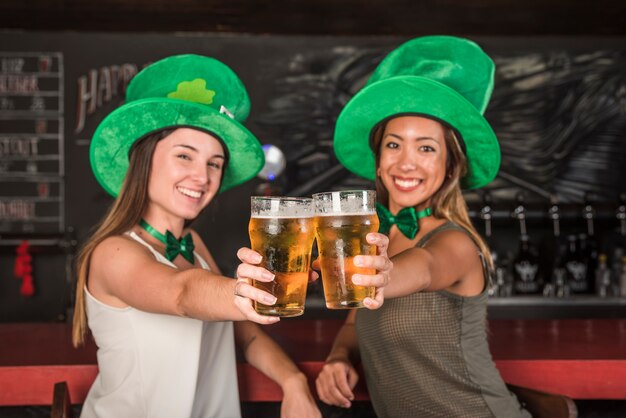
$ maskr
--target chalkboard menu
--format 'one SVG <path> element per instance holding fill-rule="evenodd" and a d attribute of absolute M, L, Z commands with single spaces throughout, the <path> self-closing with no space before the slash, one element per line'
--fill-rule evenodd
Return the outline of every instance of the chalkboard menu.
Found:
<path fill-rule="evenodd" d="M 58 233 L 64 231 L 64 98 L 63 55 L 58 52 L 0 52 L 0 233 Z"/>

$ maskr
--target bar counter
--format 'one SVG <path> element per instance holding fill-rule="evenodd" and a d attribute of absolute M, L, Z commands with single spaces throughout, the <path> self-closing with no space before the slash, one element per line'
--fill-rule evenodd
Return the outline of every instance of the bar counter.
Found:
<path fill-rule="evenodd" d="M 626 319 L 552 320 L 527 319 L 523 320 L 489 320 L 490 347 L 497 366 L 506 382 L 549 392 L 563 394 L 575 399 L 626 399 Z M 0 324 L 0 406 L 23 405 L 47 405 L 51 403 L 54 382 L 68 381 L 72 403 L 82 403 L 97 373 L 96 348 L 91 340 L 82 348 L 74 349 L 71 344 L 71 325 L 62 323 L 21 323 L 17 324 Z M 316 320 L 284 319 L 277 324 L 265 327 L 266 331 L 286 350 L 308 376 L 314 392 L 314 381 L 343 321 L 334 319 Z M 240 358 L 238 368 L 241 401 L 280 401 L 282 392 L 278 386 Z M 357 400 L 369 399 L 362 377 L 355 392 Z"/>

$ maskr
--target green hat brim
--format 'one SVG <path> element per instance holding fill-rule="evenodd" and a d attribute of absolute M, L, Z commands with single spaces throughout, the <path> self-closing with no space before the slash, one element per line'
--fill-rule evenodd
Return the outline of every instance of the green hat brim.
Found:
<path fill-rule="evenodd" d="M 149 98 L 134 101 L 124 105 L 113 111 L 101 122 L 93 136 L 90 149 L 90 160 L 96 179 L 107 192 L 113 196 L 118 195 L 129 165 L 129 150 L 136 141 L 155 131 L 167 128 L 186 127 L 194 127 L 210 133 L 219 138 L 228 149 L 229 161 L 219 191 L 222 192 L 251 179 L 260 171 L 264 164 L 264 153 L 256 137 L 242 125 L 228 116 L 204 105 L 182 100 L 159 98 Z"/>
<path fill-rule="evenodd" d="M 495 134 L 489 124 L 479 111 L 466 99 L 454 90 L 439 82 L 423 77 L 409 75 L 393 77 L 379 81 L 365 87 L 348 102 L 338 117 L 334 137 L 334 150 L 339 161 L 350 171 L 369 180 L 375 180 L 375 157 L 370 145 L 372 130 L 381 122 L 394 116 L 414 114 L 437 120 L 450 126 L 460 135 L 463 142 L 468 163 L 468 172 L 461 182 L 463 189 L 472 189 L 482 187 L 494 179 L 500 167 L 500 148 Z"/>

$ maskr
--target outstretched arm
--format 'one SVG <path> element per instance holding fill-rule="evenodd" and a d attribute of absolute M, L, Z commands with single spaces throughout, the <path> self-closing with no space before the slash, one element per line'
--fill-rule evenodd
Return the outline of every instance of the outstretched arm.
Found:
<path fill-rule="evenodd" d="M 249 318 L 233 302 L 236 281 L 209 271 L 198 268 L 179 270 L 157 261 L 149 250 L 130 238 L 123 236 L 113 236 L 100 243 L 93 253 L 90 261 L 88 289 L 97 298 L 113 306 L 123 307 L 130 306 L 144 311 L 189 317 L 210 321 L 233 320 L 244 320 Z M 250 296 L 264 303 L 266 297 L 273 297 L 268 294 L 260 291 Z M 262 318 L 263 323 L 272 323 L 273 321 Z M 253 320 L 260 320 L 254 316 Z"/>
<path fill-rule="evenodd" d="M 411 294 L 420 291 L 433 291 L 445 289 L 453 290 L 458 294 L 470 296 L 480 293 L 484 285 L 482 266 L 476 245 L 466 234 L 460 231 L 445 231 L 435 236 L 422 248 L 411 248 L 391 257 L 394 266 L 389 284 L 385 289 L 385 297 L 394 298 Z"/>

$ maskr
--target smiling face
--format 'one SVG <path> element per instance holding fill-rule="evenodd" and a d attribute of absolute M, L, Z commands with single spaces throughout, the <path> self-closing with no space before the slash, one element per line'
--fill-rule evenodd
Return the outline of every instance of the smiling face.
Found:
<path fill-rule="evenodd" d="M 440 123 L 430 119 L 414 116 L 402 116 L 390 120 L 386 125 L 381 138 L 377 174 L 388 192 L 389 196 L 389 208 L 394 214 L 403 208 L 415 206 L 420 210 L 429 207 L 431 197 L 439 190 L 446 176 L 446 170 L 447 150 L 444 129 Z"/>
<path fill-rule="evenodd" d="M 225 163 L 225 154 L 221 143 L 210 134 L 189 128 L 179 128 L 157 143 L 152 159 L 152 167 L 149 178 L 148 193 L 150 204 L 150 212 L 187 220 L 196 218 L 218 192 Z"/>

